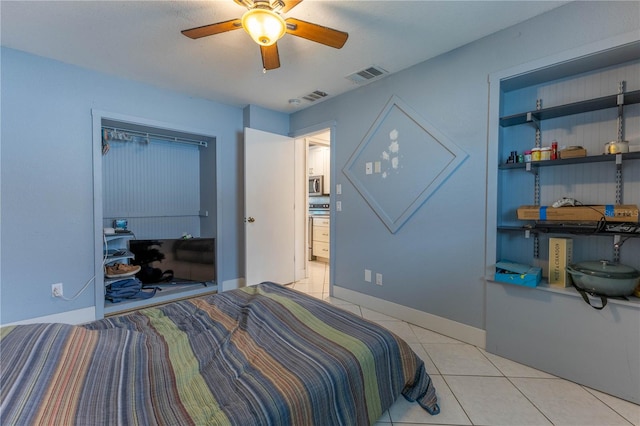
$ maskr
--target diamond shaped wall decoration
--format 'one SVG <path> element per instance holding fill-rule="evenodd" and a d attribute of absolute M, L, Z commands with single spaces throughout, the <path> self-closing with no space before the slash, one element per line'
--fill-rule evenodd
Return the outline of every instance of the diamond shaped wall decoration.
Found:
<path fill-rule="evenodd" d="M 423 119 L 394 95 L 389 101 L 344 167 L 343 172 L 387 227 L 394 234 L 455 171 L 468 155 L 444 135 Z"/>

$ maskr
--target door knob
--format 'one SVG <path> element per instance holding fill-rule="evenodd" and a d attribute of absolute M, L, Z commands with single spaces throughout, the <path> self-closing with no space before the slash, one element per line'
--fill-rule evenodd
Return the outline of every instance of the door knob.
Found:
<path fill-rule="evenodd" d="M 255 222 L 255 218 L 251 217 L 250 217 L 246 220 L 250 223 L 251 223 Z"/>

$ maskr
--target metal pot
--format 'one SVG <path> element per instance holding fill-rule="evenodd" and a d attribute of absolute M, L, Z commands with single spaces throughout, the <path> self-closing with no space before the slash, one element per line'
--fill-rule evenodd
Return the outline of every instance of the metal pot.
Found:
<path fill-rule="evenodd" d="M 605 148 L 604 153 L 608 154 L 629 153 L 629 141 L 611 141 L 605 144 Z"/>
<path fill-rule="evenodd" d="M 567 271 L 571 274 L 574 284 L 586 291 L 601 295 L 614 297 L 631 295 L 638 284 L 640 277 L 640 272 L 629 266 L 609 262 L 605 260 L 600 261 L 590 261 L 578 263 L 567 266 Z"/>

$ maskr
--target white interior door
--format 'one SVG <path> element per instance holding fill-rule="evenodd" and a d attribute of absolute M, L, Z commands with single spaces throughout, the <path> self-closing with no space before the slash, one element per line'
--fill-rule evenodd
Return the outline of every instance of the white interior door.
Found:
<path fill-rule="evenodd" d="M 294 139 L 284 136 L 261 131 L 245 127 L 244 139 L 245 143 L 245 229 L 246 265 L 245 275 L 246 285 L 255 285 L 265 281 L 272 281 L 283 285 L 294 281 L 294 168 Z"/>

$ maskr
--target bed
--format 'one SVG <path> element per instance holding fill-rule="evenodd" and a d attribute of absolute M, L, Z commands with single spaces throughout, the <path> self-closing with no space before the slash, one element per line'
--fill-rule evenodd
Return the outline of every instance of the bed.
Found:
<path fill-rule="evenodd" d="M 108 424 L 135 425 L 369 425 L 375 423 L 400 395 L 410 401 L 415 401 L 432 415 L 439 412 L 435 390 L 422 362 L 404 341 L 382 327 L 322 301 L 278 284 L 264 283 L 258 285 L 147 309 L 78 326 L 63 324 L 38 324 L 9 326 L 1 329 L 0 417 L 4 425 L 44 424 L 85 425 Z"/>

